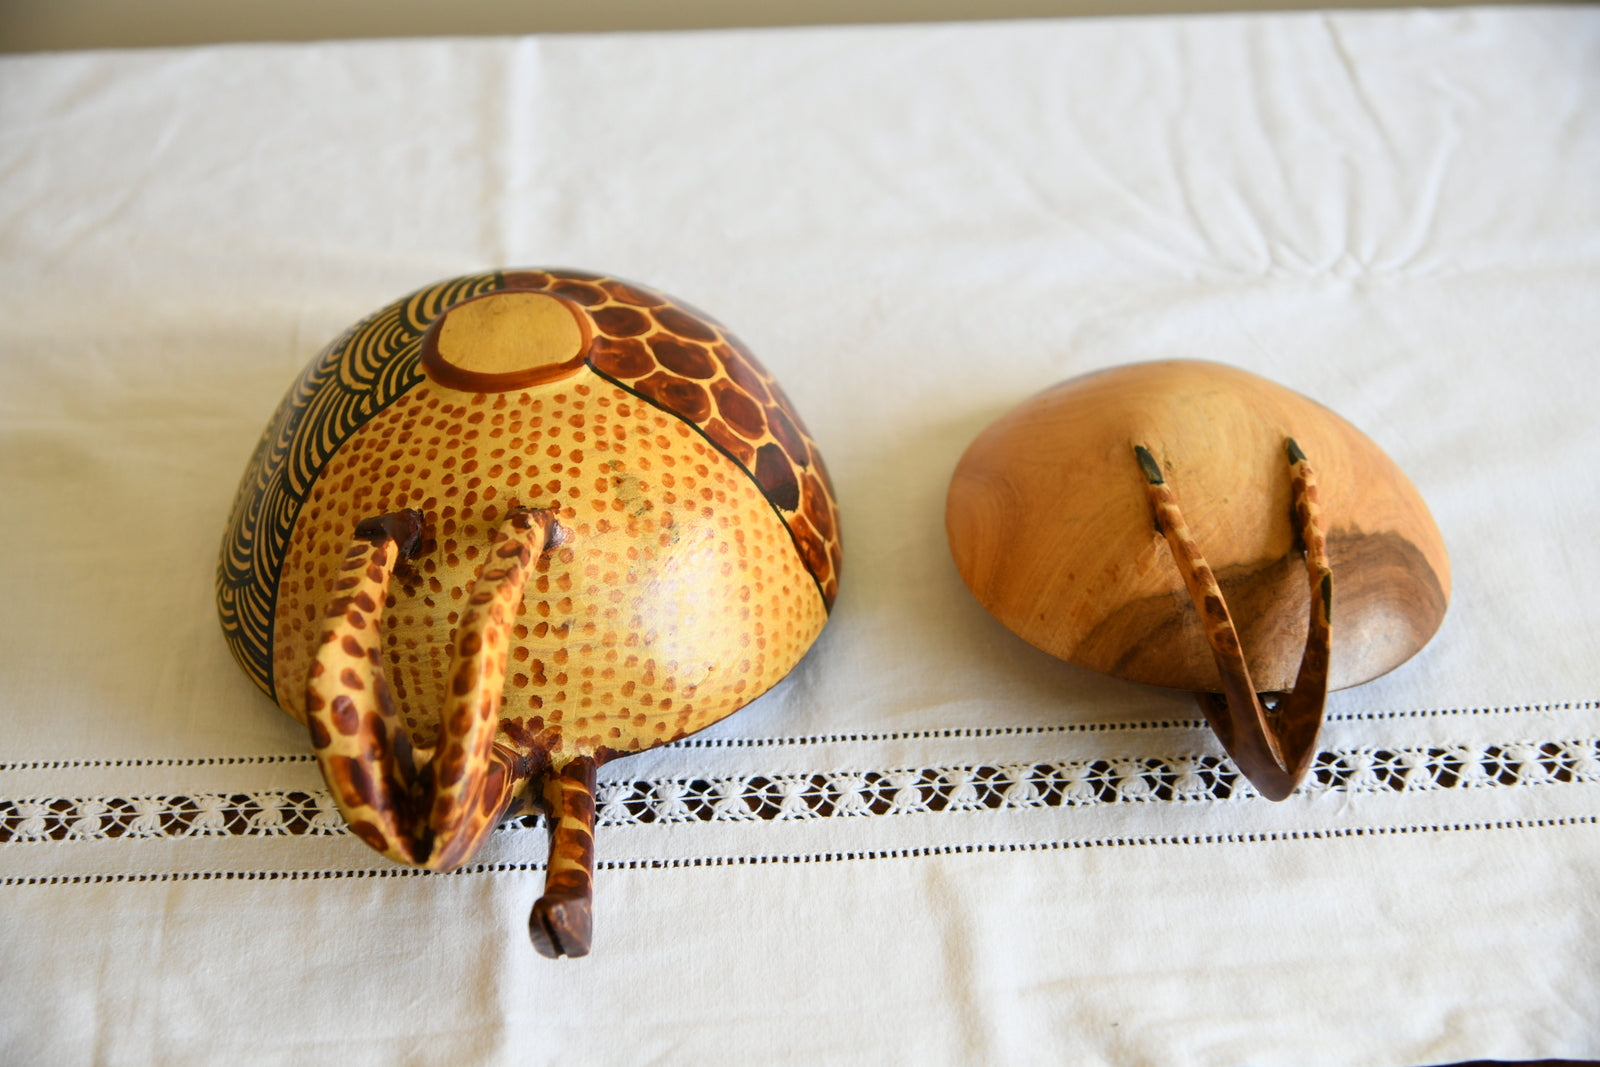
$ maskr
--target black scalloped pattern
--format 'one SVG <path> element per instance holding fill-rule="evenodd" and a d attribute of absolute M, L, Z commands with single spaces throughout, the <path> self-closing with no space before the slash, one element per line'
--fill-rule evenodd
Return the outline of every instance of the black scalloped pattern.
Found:
<path fill-rule="evenodd" d="M 221 548 L 216 580 L 218 612 L 229 648 L 242 669 L 267 695 L 275 697 L 271 674 L 273 621 L 278 581 L 299 510 L 322 469 L 341 444 L 363 424 L 422 380 L 418 356 L 422 334 L 440 312 L 463 299 L 505 287 L 500 271 L 452 279 L 419 290 L 391 304 L 347 331 L 314 359 L 281 402 L 254 451 L 240 483 Z"/>

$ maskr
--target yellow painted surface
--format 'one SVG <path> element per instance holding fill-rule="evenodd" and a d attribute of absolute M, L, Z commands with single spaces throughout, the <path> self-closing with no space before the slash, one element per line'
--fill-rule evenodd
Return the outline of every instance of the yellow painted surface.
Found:
<path fill-rule="evenodd" d="M 470 301 L 450 310 L 441 326 L 438 342 L 439 355 L 448 363 L 463 370 L 485 374 L 502 374 L 562 364 L 580 355 L 584 335 L 571 310 L 559 299 L 539 293 L 504 292 Z"/>
<path fill-rule="evenodd" d="M 584 368 L 574 377 L 522 392 L 466 394 L 429 382 L 413 389 L 352 435 L 329 463 L 298 518 L 284 566 L 274 625 L 274 669 L 281 704 L 304 721 L 304 680 L 351 531 L 360 519 L 410 507 L 423 511 L 427 536 L 416 559 L 396 569 L 384 618 L 384 664 L 403 722 L 420 748 L 433 746 L 449 673 L 452 633 L 496 526 L 512 506 L 551 508 L 570 538 L 541 557 L 518 610 L 500 717 L 516 732 L 557 731 L 550 755 L 557 761 L 603 749 L 633 751 L 675 739 L 728 715 L 775 684 L 796 664 L 827 621 L 825 603 L 783 523 L 748 474 L 689 427 Z"/>

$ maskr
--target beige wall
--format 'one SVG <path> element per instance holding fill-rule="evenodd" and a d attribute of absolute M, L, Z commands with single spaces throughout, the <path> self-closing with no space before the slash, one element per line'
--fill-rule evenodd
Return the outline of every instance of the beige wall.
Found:
<path fill-rule="evenodd" d="M 0 52 L 179 45 L 233 41 L 593 31 L 1001 18 L 1336 7 L 1401 7 L 1393 0 L 1137 0 L 701 0 L 85 0 L 0 0 Z M 1421 0 L 1422 6 L 1450 6 L 1437 0 Z"/>

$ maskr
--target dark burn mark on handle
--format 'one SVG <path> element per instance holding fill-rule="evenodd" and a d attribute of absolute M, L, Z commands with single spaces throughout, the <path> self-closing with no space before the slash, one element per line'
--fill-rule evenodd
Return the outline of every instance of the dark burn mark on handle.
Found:
<path fill-rule="evenodd" d="M 544 893 L 534 904 L 529 921 L 529 933 L 536 950 L 547 957 L 582 956 L 589 952 L 592 931 L 593 833 L 595 818 L 594 792 L 597 760 L 580 756 L 566 764 L 544 787 L 544 799 L 551 825 L 550 858 Z"/>
<path fill-rule="evenodd" d="M 530 938 L 539 954 L 548 958 L 587 956 L 592 940 L 592 903 L 588 896 L 563 898 L 546 894 L 531 913 L 529 926 Z"/>
<path fill-rule="evenodd" d="M 420 510 L 408 508 L 397 512 L 367 518 L 357 524 L 354 537 L 377 545 L 387 540 L 395 540 L 401 560 L 410 559 L 416 554 L 422 543 L 424 516 Z"/>
<path fill-rule="evenodd" d="M 1164 485 L 1164 478 L 1160 468 L 1150 452 L 1143 445 L 1135 445 L 1134 450 L 1141 469 L 1148 482 L 1153 485 Z"/>

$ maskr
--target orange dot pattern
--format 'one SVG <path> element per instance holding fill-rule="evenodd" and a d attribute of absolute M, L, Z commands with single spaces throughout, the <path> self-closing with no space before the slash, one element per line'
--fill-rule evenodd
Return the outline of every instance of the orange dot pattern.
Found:
<path fill-rule="evenodd" d="M 689 422 L 752 477 L 788 526 L 798 550 L 830 609 L 837 595 L 842 550 L 832 485 L 815 444 L 782 389 L 734 335 L 710 316 L 648 289 L 619 279 L 573 271 L 522 270 L 505 272 L 505 286 L 559 294 L 584 308 L 596 329 L 587 362 L 601 376 Z"/>
<path fill-rule="evenodd" d="M 282 681 L 307 677 L 324 607 L 335 595 L 340 566 L 357 521 L 411 507 L 424 513 L 424 540 L 415 558 L 395 566 L 383 612 L 383 662 L 398 714 L 416 748 L 433 748 L 438 740 L 437 716 L 445 701 L 454 631 L 496 527 L 512 506 L 548 508 L 569 536 L 539 558 L 515 614 L 497 741 L 526 756 L 548 757 L 557 767 L 578 754 L 606 759 L 677 739 L 722 718 L 770 688 L 796 664 L 825 624 L 828 606 L 782 518 L 745 469 L 695 428 L 586 367 L 569 379 L 519 392 L 471 395 L 429 381 L 408 391 L 339 446 L 308 495 L 290 538 L 274 615 L 273 673 L 283 707 L 304 722 L 304 691 Z"/>
<path fill-rule="evenodd" d="M 581 305 L 592 318 L 591 337 L 599 343 L 584 357 L 594 372 L 686 422 L 756 481 L 785 525 L 828 608 L 836 597 L 840 559 L 837 515 L 828 478 L 814 444 L 780 388 L 731 334 L 704 315 L 663 295 L 618 279 L 569 270 L 517 270 L 452 278 L 421 289 L 383 308 L 331 343 L 309 365 L 277 409 L 242 476 L 220 552 L 216 580 L 218 615 L 230 650 L 250 679 L 281 703 L 281 689 L 299 689 L 304 680 L 275 675 L 273 646 L 276 610 L 289 539 L 305 501 L 333 454 L 369 419 L 425 380 L 419 348 L 430 323 L 460 301 L 509 288 L 553 292 Z"/>

